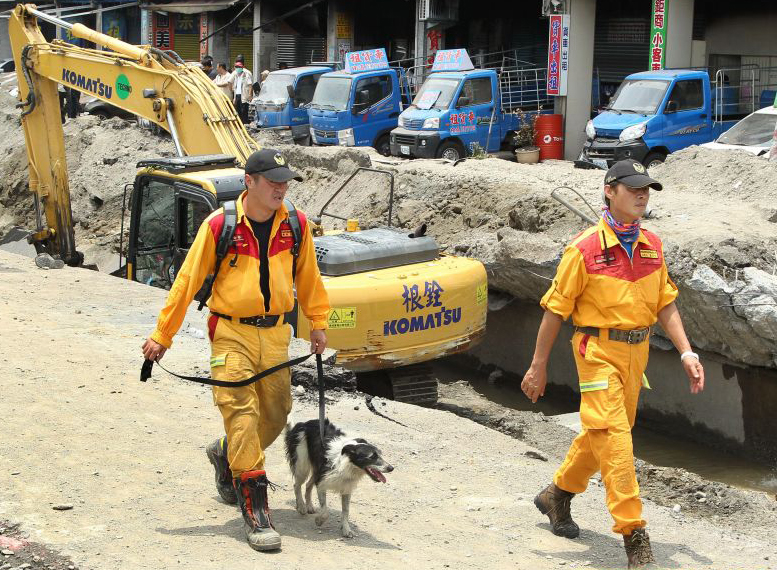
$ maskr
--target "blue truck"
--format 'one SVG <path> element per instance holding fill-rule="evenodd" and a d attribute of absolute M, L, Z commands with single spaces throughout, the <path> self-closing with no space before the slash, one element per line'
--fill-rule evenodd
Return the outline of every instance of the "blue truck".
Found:
<path fill-rule="evenodd" d="M 583 162 L 592 163 L 601 168 L 607 168 L 619 160 L 630 158 L 641 162 L 647 167 L 663 162 L 668 154 L 690 146 L 713 141 L 747 113 L 738 113 L 740 107 L 737 89 L 723 80 L 725 74 L 717 73 L 714 85 L 707 71 L 678 69 L 642 72 L 627 76 L 617 90 L 606 108 L 585 126 L 586 139 L 580 158 Z"/>
<path fill-rule="evenodd" d="M 253 102 L 256 113 L 256 127 L 277 130 L 283 135 L 288 135 L 295 143 L 307 145 L 311 143 L 307 107 L 312 100 L 318 80 L 324 74 L 333 70 L 333 66 L 312 65 L 301 67 L 272 71 L 262 83 L 259 93 Z"/>
<path fill-rule="evenodd" d="M 465 49 L 438 50 L 430 74 L 421 87 L 410 105 L 399 117 L 398 126 L 391 133 L 390 147 L 392 155 L 406 157 L 459 159 L 471 154 L 476 145 L 488 152 L 496 151 L 512 144 L 512 137 L 520 126 L 520 116 L 517 111 L 528 111 L 528 117 L 552 106 L 552 100 L 547 96 L 545 69 L 513 67 L 497 69 L 475 69 Z"/>
<path fill-rule="evenodd" d="M 390 68 L 384 48 L 355 52 L 345 54 L 344 69 L 327 73 L 321 76 L 308 109 L 311 136 L 314 143 L 320 145 L 361 146 L 372 146 L 382 154 L 389 155 L 389 134 L 394 127 L 406 101 L 407 87 L 406 79 L 401 69 Z"/>

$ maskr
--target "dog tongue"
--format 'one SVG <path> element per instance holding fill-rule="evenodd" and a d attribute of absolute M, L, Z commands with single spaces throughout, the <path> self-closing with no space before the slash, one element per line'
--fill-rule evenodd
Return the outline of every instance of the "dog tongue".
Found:
<path fill-rule="evenodd" d="M 368 470 L 370 474 L 381 482 L 386 484 L 386 479 L 381 472 L 373 468 L 369 468 Z"/>

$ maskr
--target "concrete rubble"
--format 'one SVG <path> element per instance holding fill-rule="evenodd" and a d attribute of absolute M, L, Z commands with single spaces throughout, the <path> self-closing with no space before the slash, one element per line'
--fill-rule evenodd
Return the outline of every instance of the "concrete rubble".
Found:
<path fill-rule="evenodd" d="M 749 365 L 777 368 L 777 209 L 777 171 L 762 159 L 742 153 L 722 153 L 694 147 L 671 156 L 665 165 L 654 169 L 653 175 L 664 183 L 665 192 L 653 192 L 651 217 L 642 224 L 662 236 L 670 274 L 682 293 L 678 301 L 693 345 Z M 472 256 L 482 261 L 488 269 L 490 288 L 527 301 L 538 301 L 549 285 L 565 244 L 588 225 L 549 195 L 559 185 L 579 191 L 598 212 L 601 201 L 602 172 L 574 169 L 570 163 L 555 162 L 538 165 L 522 165 L 496 159 L 469 160 L 454 167 L 441 162 L 398 161 L 388 164 L 370 150 L 288 148 L 293 163 L 305 171 L 307 182 L 292 191 L 301 206 L 316 212 L 340 180 L 371 157 L 373 165 L 391 171 L 395 177 L 396 221 L 407 230 L 423 222 L 448 253 Z M 373 224 L 386 219 L 386 182 L 366 172 L 353 181 L 333 205 L 341 213 Z M 568 188 L 562 195 L 580 209 L 591 212 Z M 667 341 L 657 343 L 668 349 Z"/>

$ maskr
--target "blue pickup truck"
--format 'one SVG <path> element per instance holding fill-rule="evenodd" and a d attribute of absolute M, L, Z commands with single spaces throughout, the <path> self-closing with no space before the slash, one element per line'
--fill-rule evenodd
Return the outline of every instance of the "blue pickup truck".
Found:
<path fill-rule="evenodd" d="M 273 129 L 289 135 L 297 144 L 311 144 L 307 106 L 312 100 L 319 78 L 325 73 L 332 71 L 333 67 L 312 65 L 308 66 L 272 71 L 262 83 L 259 93 L 253 102 L 256 112 L 256 127 Z"/>
<path fill-rule="evenodd" d="M 350 52 L 345 55 L 344 70 L 327 73 L 321 76 L 308 109 L 310 132 L 314 143 L 319 145 L 372 146 L 382 154 L 389 155 L 389 134 L 394 127 L 406 101 L 407 83 L 403 72 L 399 69 L 389 67 L 385 50 L 381 48 L 357 52 Z"/>
<path fill-rule="evenodd" d="M 668 154 L 689 146 L 710 142 L 734 125 L 745 114 L 737 114 L 739 103 L 730 101 L 730 87 L 723 85 L 711 85 L 710 76 L 706 71 L 690 70 L 664 70 L 635 73 L 626 77 L 605 109 L 586 125 L 586 139 L 580 159 L 606 169 L 618 160 L 630 158 L 640 161 L 647 167 L 663 162 Z"/>
<path fill-rule="evenodd" d="M 472 153 L 476 144 L 489 153 L 512 144 L 512 136 L 520 127 L 520 115 L 511 111 L 530 110 L 528 117 L 553 104 L 546 94 L 544 69 L 499 69 L 475 69 L 466 50 L 462 49 L 438 50 L 429 76 L 419 90 L 410 106 L 399 116 L 398 127 L 391 132 L 391 154 L 397 156 L 456 160 Z"/>

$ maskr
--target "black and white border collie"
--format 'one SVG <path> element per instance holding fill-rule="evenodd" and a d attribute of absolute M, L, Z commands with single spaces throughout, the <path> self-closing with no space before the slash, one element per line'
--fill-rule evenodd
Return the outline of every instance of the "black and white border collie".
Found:
<path fill-rule="evenodd" d="M 285 439 L 286 453 L 293 477 L 297 511 L 302 515 L 316 513 L 312 501 L 312 490 L 315 485 L 321 509 L 315 519 L 316 526 L 321 526 L 329 517 L 326 499 L 327 490 L 340 494 L 342 502 L 342 536 L 349 538 L 354 537 L 349 525 L 349 508 L 351 495 L 362 477 L 366 474 L 375 482 L 387 482 L 382 473 L 392 472 L 394 468 L 382 458 L 380 449 L 361 438 L 350 438 L 326 419 L 325 426 L 325 435 L 323 443 L 320 436 L 319 420 L 313 420 L 298 423 L 292 427 L 290 420 L 286 427 Z M 306 482 L 304 503 L 301 489 Z"/>

